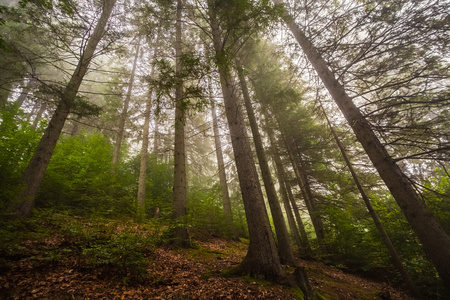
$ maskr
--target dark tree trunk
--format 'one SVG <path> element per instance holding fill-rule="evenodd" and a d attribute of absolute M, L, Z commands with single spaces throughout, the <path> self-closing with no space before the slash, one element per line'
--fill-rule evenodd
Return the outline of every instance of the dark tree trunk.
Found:
<path fill-rule="evenodd" d="M 148 93 L 148 99 L 146 103 L 144 115 L 143 136 L 142 145 L 140 153 L 141 157 L 140 157 L 139 180 L 138 185 L 137 204 L 136 211 L 137 215 L 137 219 L 140 221 L 144 220 L 145 216 L 145 209 L 146 187 L 147 169 L 148 147 L 150 117 L 152 101 L 152 93 L 151 88 Z"/>
<path fill-rule="evenodd" d="M 26 217 L 30 215 L 32 209 L 47 167 L 68 115 L 72 104 L 75 98 L 84 76 L 86 73 L 97 46 L 103 34 L 108 20 L 114 6 L 116 0 L 105 0 L 102 13 L 94 30 L 87 43 L 86 47 L 70 80 L 66 87 L 59 103 L 50 122 L 23 175 L 22 180 L 24 189 L 11 205 L 11 210 L 15 217 Z"/>
<path fill-rule="evenodd" d="M 281 208 L 268 163 L 264 150 L 264 146 L 260 135 L 254 111 L 252 106 L 244 73 L 239 61 L 236 61 L 238 75 L 243 95 L 245 105 L 252 133 L 260 168 L 269 205 L 271 211 L 277 239 L 278 243 L 278 248 L 281 264 L 293 264 L 294 260 L 284 217 Z"/>
<path fill-rule="evenodd" d="M 178 224 L 175 228 L 174 237 L 174 241 L 176 245 L 185 247 L 190 245 L 190 241 L 185 219 L 183 221 L 187 214 L 187 207 L 186 209 L 187 194 L 186 161 L 185 136 L 185 109 L 183 103 L 183 83 L 181 82 L 176 86 L 175 97 L 176 104 L 175 113 L 175 136 L 174 159 L 174 183 L 173 194 L 174 216 Z M 181 24 L 182 0 L 177 0 L 176 31 L 175 51 L 176 53 L 176 73 L 180 74 L 182 66 L 180 59 L 182 53 Z"/>
<path fill-rule="evenodd" d="M 149 139 L 149 128 L 151 112 L 152 102 L 152 89 L 149 89 L 148 94 L 148 98 L 146 102 L 145 110 L 144 115 L 143 136 L 143 140 L 140 155 L 141 155 L 140 159 L 139 180 L 138 184 L 137 207 L 137 219 L 141 221 L 145 218 L 145 206 L 146 190 L 147 168 L 148 149 Z M 160 36 L 159 32 L 155 44 L 153 56 L 153 59 L 156 59 L 158 53 L 159 47 L 159 41 Z M 150 73 L 150 78 L 153 78 L 155 71 L 155 67 L 152 67 Z"/>
<path fill-rule="evenodd" d="M 290 158 L 299 186 L 301 191 L 314 228 L 319 246 L 323 255 L 329 253 L 325 244 L 325 236 L 323 224 L 322 220 L 320 216 L 317 208 L 315 202 L 309 183 L 308 179 L 305 173 L 301 171 L 300 167 L 301 163 L 300 159 L 297 154 L 292 150 L 292 146 L 284 138 L 284 142 Z"/>
<path fill-rule="evenodd" d="M 419 196 L 405 174 L 401 170 L 382 144 L 369 123 L 347 93 L 343 85 L 341 85 L 304 32 L 286 12 L 286 21 L 287 25 L 297 40 L 300 46 L 319 76 L 341 111 L 381 177 L 385 183 L 424 247 L 425 251 L 435 266 L 445 286 L 450 287 L 450 238 L 433 214 L 429 211 L 424 202 Z M 282 0 L 273 0 L 274 3 L 281 4 Z"/>
<path fill-rule="evenodd" d="M 213 9 L 209 6 L 209 11 L 212 33 L 213 42 L 216 56 L 216 61 L 219 71 L 227 118 L 229 126 L 239 180 L 248 226 L 250 242 L 248 251 L 246 256 L 240 265 L 235 270 L 237 273 L 250 275 L 276 281 L 284 281 L 285 277 L 282 272 L 281 265 L 269 221 L 255 165 L 245 129 L 243 119 L 242 113 L 239 108 L 229 69 L 222 61 L 227 58 L 224 51 L 220 28 Z"/>
<path fill-rule="evenodd" d="M 303 243 L 305 250 L 306 248 L 306 255 L 312 255 L 312 251 L 308 238 L 305 228 L 304 224 L 300 215 L 300 212 L 295 200 L 295 198 L 292 192 L 290 184 L 286 181 L 285 183 L 286 187 L 286 190 L 288 194 L 288 197 L 292 206 L 293 211 L 296 218 L 302 240 L 302 245 Z"/>
<path fill-rule="evenodd" d="M 216 154 L 218 166 L 219 180 L 221 191 L 223 206 L 225 215 L 227 220 L 227 224 L 230 229 L 230 234 L 234 237 L 236 237 L 236 230 L 234 226 L 230 200 L 227 181 L 225 170 L 225 166 L 223 158 L 222 147 L 219 133 L 218 124 L 215 105 L 212 99 L 211 116 L 212 114 L 214 138 L 216 150 Z"/>
<path fill-rule="evenodd" d="M 288 219 L 290 228 L 296 242 L 299 248 L 301 253 L 309 255 L 311 254 L 311 250 L 304 226 L 296 206 L 291 208 L 291 205 L 289 200 L 288 189 L 291 188 L 287 186 L 287 179 L 281 159 L 280 154 L 278 150 L 275 142 L 275 138 L 273 132 L 271 128 L 267 126 L 267 130 L 269 138 L 271 145 L 273 157 L 279 180 L 280 190 L 282 197 L 282 199 Z M 293 212 L 296 212 L 296 216 L 297 220 L 300 220 L 299 224 L 301 225 L 302 231 L 302 236 L 300 236 L 298 228 L 295 222 Z"/>
<path fill-rule="evenodd" d="M 319 100 L 319 103 L 321 107 L 328 125 L 338 147 L 345 162 L 348 167 L 354 181 L 358 189 L 370 215 L 374 222 L 388 251 L 395 266 L 400 273 L 411 294 L 417 298 L 421 298 L 420 293 L 406 269 L 402 262 L 400 257 L 397 252 L 389 236 L 385 230 L 375 211 L 372 206 L 370 201 L 363 187 L 362 186 L 350 160 L 347 155 L 346 151 L 334 129 L 329 119 L 325 110 Z"/>

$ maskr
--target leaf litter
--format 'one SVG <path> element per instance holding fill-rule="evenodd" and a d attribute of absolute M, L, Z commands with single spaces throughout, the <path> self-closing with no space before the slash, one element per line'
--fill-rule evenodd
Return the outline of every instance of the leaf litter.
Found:
<path fill-rule="evenodd" d="M 224 278 L 222 272 L 238 265 L 246 254 L 246 244 L 223 239 L 212 239 L 208 241 L 196 241 L 197 247 L 192 249 L 178 249 L 165 245 L 154 248 L 143 282 L 131 284 L 120 280 L 117 275 L 107 269 L 89 267 L 76 251 L 62 258 L 51 259 L 40 257 L 43 247 L 60 247 L 68 242 L 57 236 L 52 236 L 42 242 L 32 241 L 25 241 L 27 257 L 3 259 L 0 265 L 0 299 L 285 299 L 296 299 L 293 289 L 267 282 L 263 282 L 244 277 Z M 384 299 L 382 295 L 388 295 L 392 299 L 410 299 L 406 294 L 385 284 L 369 281 L 353 275 L 347 274 L 316 261 L 307 261 L 299 260 L 299 264 L 307 268 L 313 286 L 328 299 Z"/>

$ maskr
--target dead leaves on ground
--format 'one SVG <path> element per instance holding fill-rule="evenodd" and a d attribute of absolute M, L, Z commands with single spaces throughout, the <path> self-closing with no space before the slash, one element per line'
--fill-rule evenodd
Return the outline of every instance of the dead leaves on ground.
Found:
<path fill-rule="evenodd" d="M 9 267 L 0 271 L 0 299 L 295 299 L 288 289 L 275 285 L 269 288 L 264 288 L 255 283 L 247 282 L 241 278 L 224 278 L 220 276 L 221 272 L 238 264 L 245 254 L 240 245 L 230 246 L 228 241 L 218 240 L 200 244 L 200 249 L 179 250 L 162 247 L 156 249 L 149 268 L 147 280 L 140 284 L 134 285 L 127 285 L 117 280 L 113 275 L 109 276 L 102 270 L 86 267 L 76 255 L 62 261 L 38 264 L 26 259 L 15 262 L 9 262 Z M 36 246 L 30 243 L 29 247 Z"/>
<path fill-rule="evenodd" d="M 56 235 L 41 242 L 29 241 L 24 243 L 29 257 L 7 261 L 0 266 L 0 299 L 282 299 L 286 300 L 295 299 L 292 290 L 278 285 L 254 281 L 247 278 L 225 278 L 221 276 L 222 272 L 239 264 L 246 253 L 247 244 L 218 239 L 197 243 L 198 247 L 193 249 L 175 249 L 165 246 L 156 248 L 150 259 L 146 280 L 139 284 L 129 285 L 122 282 L 114 271 L 88 266 L 75 252 L 63 259 L 48 260 L 40 258 L 42 247 L 61 246 L 68 242 Z M 391 299 L 410 299 L 403 293 L 388 286 L 348 274 L 319 262 L 311 261 L 299 261 L 301 265 L 308 269 L 311 283 L 318 291 L 329 299 L 380 299 L 380 293 L 388 291 Z"/>

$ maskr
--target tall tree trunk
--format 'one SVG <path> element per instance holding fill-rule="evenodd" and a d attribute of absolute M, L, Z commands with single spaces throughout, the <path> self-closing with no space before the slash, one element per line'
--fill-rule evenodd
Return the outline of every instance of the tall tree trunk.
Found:
<path fill-rule="evenodd" d="M 303 243 L 306 250 L 306 255 L 312 255 L 312 251 L 305 228 L 304 224 L 301 217 L 299 208 L 298 207 L 290 185 L 288 181 L 285 181 L 286 190 L 297 222 L 302 240 L 302 244 Z"/>
<path fill-rule="evenodd" d="M 308 179 L 305 173 L 301 171 L 300 167 L 301 163 L 299 157 L 292 148 L 293 147 L 286 139 L 282 133 L 284 142 L 290 158 L 301 192 L 311 219 L 312 224 L 315 231 L 318 243 L 322 254 L 327 254 L 328 252 L 327 248 L 325 244 L 325 236 L 323 224 L 316 206 L 315 203 Z"/>
<path fill-rule="evenodd" d="M 369 213 L 375 224 L 388 251 L 395 266 L 400 273 L 403 279 L 411 294 L 417 298 L 421 298 L 420 293 L 409 274 L 402 262 L 400 257 L 397 252 L 389 236 L 385 230 L 374 209 L 357 175 L 349 158 L 348 157 L 345 149 L 334 129 L 322 104 L 318 98 L 319 105 L 321 106 L 324 115 L 333 137 L 349 170 L 356 185 L 366 206 Z"/>
<path fill-rule="evenodd" d="M 183 103 L 183 83 L 181 82 L 176 86 L 175 97 L 176 104 L 175 113 L 175 134 L 174 157 L 174 183 L 173 194 L 174 216 L 178 224 L 175 229 L 174 241 L 177 246 L 189 246 L 190 244 L 189 235 L 187 229 L 186 220 L 182 220 L 187 216 L 187 189 L 186 166 L 185 132 L 185 109 Z M 180 74 L 182 67 L 180 58 L 182 53 L 182 42 L 181 38 L 182 32 L 181 17 L 183 4 L 181 0 L 177 0 L 176 23 L 176 39 L 175 43 L 176 61 L 176 75 Z"/>
<path fill-rule="evenodd" d="M 41 121 L 42 116 L 46 109 L 46 105 L 45 103 L 41 103 L 41 104 L 36 103 L 35 106 L 37 105 L 41 105 L 40 106 L 38 110 L 35 115 L 35 117 L 33 121 L 32 127 L 35 131 L 37 129 L 40 119 Z"/>
<path fill-rule="evenodd" d="M 366 119 L 347 93 L 343 85 L 341 85 L 309 39 L 302 30 L 286 12 L 286 23 L 298 42 L 303 51 L 314 68 L 341 111 L 381 177 L 385 183 L 424 247 L 425 251 L 435 266 L 445 286 L 450 287 L 450 237 L 435 217 L 426 206 L 425 202 L 421 199 L 411 183 L 384 147 Z M 281 4 L 283 0 L 272 0 L 277 4 Z"/>
<path fill-rule="evenodd" d="M 239 180 L 246 214 L 250 240 L 248 252 L 241 264 L 235 270 L 237 273 L 248 274 L 276 281 L 283 281 L 284 277 L 267 213 L 257 173 L 250 146 L 247 137 L 244 125 L 242 113 L 239 108 L 229 69 L 222 61 L 227 58 L 223 48 L 220 26 L 215 14 L 213 8 L 209 6 L 208 13 L 209 11 L 212 32 L 212 36 L 220 78 L 225 107 L 226 114 L 229 126 Z M 207 5 L 212 5 L 209 0 Z"/>
<path fill-rule="evenodd" d="M 290 228 L 296 242 L 301 252 L 305 254 L 310 255 L 312 251 L 300 216 L 298 210 L 296 206 L 291 208 L 290 200 L 288 192 L 289 187 L 287 185 L 287 178 L 281 159 L 280 154 L 277 148 L 273 131 L 268 125 L 267 127 L 267 131 L 271 145 L 272 150 L 272 154 L 279 181 L 281 196 L 282 194 L 282 199 L 288 219 Z M 294 219 L 293 212 L 296 213 L 296 217 L 299 222 L 299 226 L 302 230 L 302 236 L 300 236 L 299 231 Z M 266 116 L 267 119 L 267 113 Z"/>
<path fill-rule="evenodd" d="M 146 183 L 147 175 L 147 161 L 148 155 L 149 133 L 149 128 L 151 111 L 152 103 L 152 89 L 150 88 L 148 92 L 148 98 L 146 102 L 145 110 L 144 115 L 143 136 L 143 140 L 140 155 L 141 155 L 140 159 L 139 180 L 138 184 L 137 207 L 137 219 L 140 221 L 144 220 L 145 214 Z M 157 39 L 155 43 L 153 56 L 153 60 L 155 60 L 159 50 L 159 46 L 160 32 L 158 29 L 158 34 Z M 152 67 L 150 73 L 150 78 L 154 78 L 155 68 L 156 67 Z"/>
<path fill-rule="evenodd" d="M 251 102 L 245 77 L 240 61 L 236 60 L 237 71 L 243 95 L 245 105 L 253 137 L 255 147 L 263 180 L 268 201 L 272 216 L 278 243 L 278 248 L 281 264 L 293 264 L 294 262 L 291 245 L 290 244 L 286 225 L 279 201 L 265 153 L 264 148 Z"/>
<path fill-rule="evenodd" d="M 159 128 L 159 123 L 157 118 L 155 116 L 154 125 L 154 137 L 153 148 L 153 152 L 159 159 L 159 143 L 160 139 Z"/>
<path fill-rule="evenodd" d="M 149 137 L 149 129 L 150 117 L 152 102 L 152 92 L 151 88 L 148 92 L 148 100 L 146 101 L 146 105 L 144 115 L 143 140 L 141 149 L 140 154 L 141 155 L 140 160 L 139 178 L 138 185 L 137 206 L 136 210 L 137 215 L 137 219 L 140 221 L 144 220 L 145 216 L 145 205 L 146 191 L 147 165 Z"/>
<path fill-rule="evenodd" d="M 27 167 L 23 175 L 22 180 L 24 188 L 18 197 L 11 204 L 11 209 L 15 217 L 26 217 L 30 215 L 32 209 L 47 167 L 61 132 L 84 76 L 86 73 L 97 46 L 104 33 L 107 22 L 114 6 L 116 0 L 104 0 L 102 13 L 94 30 L 87 43 L 84 51 L 73 74 L 62 95 L 59 103 L 46 130 Z"/>
<path fill-rule="evenodd" d="M 125 124 L 128 117 L 128 109 L 134 83 L 135 74 L 137 63 L 139 56 L 140 44 L 141 40 L 141 36 L 139 36 L 137 45 L 133 64 L 130 78 L 127 90 L 127 93 L 124 101 L 123 108 L 121 113 L 117 135 L 114 150 L 112 163 L 117 164 L 120 159 L 120 152 L 123 138 L 125 129 Z"/>
<path fill-rule="evenodd" d="M 214 137 L 216 150 L 216 154 L 218 166 L 219 180 L 221 191 L 223 206 L 225 215 L 227 220 L 227 224 L 229 227 L 230 234 L 234 237 L 236 237 L 236 230 L 234 225 L 230 199 L 226 175 L 221 142 L 219 133 L 217 116 L 215 104 L 212 98 L 211 116 L 212 114 L 213 127 Z"/>

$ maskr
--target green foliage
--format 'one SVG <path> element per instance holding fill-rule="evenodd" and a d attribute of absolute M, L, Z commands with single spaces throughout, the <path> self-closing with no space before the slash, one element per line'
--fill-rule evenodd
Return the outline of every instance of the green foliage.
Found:
<path fill-rule="evenodd" d="M 91 134 L 84 133 L 76 136 L 61 138 L 56 147 L 48 168 L 40 193 L 36 201 L 37 207 L 58 207 L 63 210 L 69 208 L 78 213 L 84 214 L 89 213 L 96 213 L 104 215 L 131 215 L 133 210 L 132 206 L 134 195 L 136 175 L 132 174 L 125 164 L 113 172 L 112 161 L 112 144 L 102 135 L 97 133 Z"/>
<path fill-rule="evenodd" d="M 443 287 L 439 283 L 436 271 L 433 265 L 428 259 L 410 226 L 392 197 L 388 196 L 382 200 L 372 197 L 372 202 L 374 207 L 379 215 L 380 219 L 389 235 L 392 242 L 398 251 L 401 258 L 412 278 L 423 294 L 429 294 L 430 297 L 436 297 L 436 292 L 443 291 Z"/>
<path fill-rule="evenodd" d="M 280 6 L 276 6 L 272 5 L 271 1 L 265 0 L 261 1 L 241 0 L 228 0 L 224 1 L 220 0 L 218 1 L 214 1 L 210 8 L 214 10 L 220 22 L 222 31 L 223 30 L 227 32 L 223 35 L 230 37 L 225 39 L 225 47 L 234 48 L 234 50 L 240 48 L 240 44 L 244 43 L 249 37 L 269 27 L 272 23 L 280 20 L 283 12 Z"/>
<path fill-rule="evenodd" d="M 443 170 L 436 169 L 437 177 L 424 184 L 425 190 L 424 197 L 429 208 L 439 220 L 441 224 L 447 232 L 450 232 L 450 175 Z"/>
<path fill-rule="evenodd" d="M 158 159 L 157 155 L 149 154 L 147 160 L 146 193 L 146 202 L 145 204 L 147 217 L 154 217 L 157 209 L 159 209 L 159 217 L 163 219 L 169 219 L 172 217 L 173 205 L 173 161 L 164 162 Z M 140 158 L 140 154 L 131 159 L 130 164 L 130 172 L 134 174 L 139 174 Z"/>
<path fill-rule="evenodd" d="M 207 96 L 207 91 L 204 86 L 200 82 L 210 71 L 209 65 L 204 59 L 192 51 L 184 51 L 178 60 L 181 66 L 181 71 L 177 73 L 172 63 L 164 59 L 154 61 L 154 67 L 157 67 L 159 74 L 158 79 L 148 78 L 147 79 L 154 88 L 156 92 L 157 110 L 157 115 L 160 111 L 162 106 L 165 106 L 164 99 L 171 99 L 171 103 L 168 104 L 173 106 L 173 96 L 175 88 L 184 82 L 187 82 L 183 88 L 182 102 L 184 110 L 201 111 L 210 103 Z"/>
<path fill-rule="evenodd" d="M 54 7 L 53 1 L 49 0 L 19 0 L 19 4 L 22 8 L 28 5 L 28 4 L 32 4 L 43 8 L 47 10 L 51 10 L 55 8 Z M 55 2 L 57 8 L 61 9 L 61 11 L 62 11 L 68 15 L 73 15 L 74 13 L 73 3 L 69 0 L 59 0 Z"/>
<path fill-rule="evenodd" d="M 80 218 L 65 212 L 48 209 L 38 210 L 33 210 L 33 216 L 28 219 L 0 221 L 0 267 L 7 267 L 8 260 L 22 260 L 33 265 L 42 267 L 50 265 L 61 264 L 76 257 L 77 263 L 74 267 L 83 269 L 92 268 L 98 273 L 121 280 L 125 283 L 135 283 L 144 281 L 147 277 L 146 269 L 151 261 L 155 246 L 159 239 L 158 224 L 149 223 L 137 224 L 129 219 L 124 220 L 103 218 Z"/>
<path fill-rule="evenodd" d="M 146 277 L 146 268 L 148 265 L 148 258 L 153 252 L 151 249 L 152 241 L 144 237 L 126 233 L 122 233 L 107 239 L 98 241 L 83 249 L 82 254 L 86 258 L 88 263 L 96 267 L 100 266 L 105 267 L 110 271 L 123 278 L 124 283 L 143 281 Z"/>
<path fill-rule="evenodd" d="M 334 203 L 334 205 L 328 205 L 324 212 L 324 215 L 328 224 L 326 240 L 333 254 L 332 263 L 339 265 L 354 271 L 368 270 L 372 268 L 379 268 L 388 262 L 390 262 L 377 231 L 364 207 L 359 201 L 357 195 L 350 195 L 354 197 L 347 197 L 347 199 L 340 199 L 341 203 Z M 329 203 L 333 203 L 331 198 Z"/>
<path fill-rule="evenodd" d="M 33 151 L 38 144 L 45 124 L 42 123 L 40 127 L 36 130 L 33 129 L 26 116 L 22 110 L 18 110 L 14 105 L 10 105 L 9 107 L 0 111 L 0 200 L 0 209 L 3 209 L 7 203 L 15 194 L 17 188 L 17 184 L 28 163 L 31 158 Z"/>
<path fill-rule="evenodd" d="M 230 229 L 225 216 L 221 199 L 220 186 L 217 184 L 209 188 L 197 186 L 193 186 L 189 188 L 188 197 L 188 208 L 189 222 L 192 227 L 192 233 L 194 237 L 201 238 L 208 238 L 214 236 L 226 236 L 230 234 Z"/>
<path fill-rule="evenodd" d="M 86 97 L 78 95 L 75 98 L 70 100 L 67 104 L 70 108 L 70 112 L 75 115 L 81 117 L 94 116 L 98 116 L 101 111 L 100 107 L 88 101 Z M 46 102 L 51 102 L 56 105 L 61 101 L 65 101 L 64 97 L 65 87 L 57 84 L 41 84 L 38 91 L 35 92 L 36 96 L 42 99 L 46 99 Z"/>

